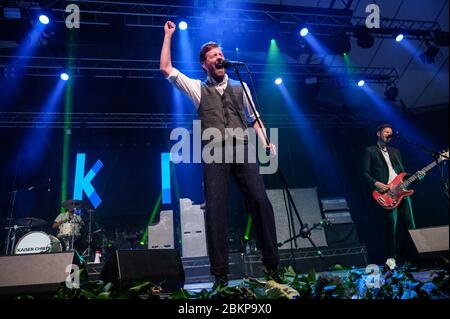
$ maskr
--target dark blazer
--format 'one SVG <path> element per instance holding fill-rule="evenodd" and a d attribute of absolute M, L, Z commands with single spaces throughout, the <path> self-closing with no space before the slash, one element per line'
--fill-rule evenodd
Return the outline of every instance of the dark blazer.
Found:
<path fill-rule="evenodd" d="M 387 164 L 378 145 L 372 145 L 364 149 L 363 159 L 362 166 L 362 172 L 364 180 L 370 189 L 375 189 L 374 185 L 376 181 L 383 182 L 381 183 L 387 184 L 389 177 L 389 172 Z M 394 171 L 398 174 L 405 171 L 403 166 L 401 157 L 400 152 L 398 149 L 392 147 L 388 147 L 388 152 Z"/>

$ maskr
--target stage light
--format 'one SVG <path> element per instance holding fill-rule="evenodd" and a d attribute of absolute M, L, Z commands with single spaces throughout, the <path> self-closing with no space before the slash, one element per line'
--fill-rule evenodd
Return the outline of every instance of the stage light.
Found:
<path fill-rule="evenodd" d="M 5 19 L 20 19 L 22 18 L 20 8 L 3 8 L 3 11 Z"/>
<path fill-rule="evenodd" d="M 304 27 L 303 27 L 300 32 L 300 34 L 303 38 L 304 37 L 307 35 L 308 35 L 309 31 L 308 28 Z"/>
<path fill-rule="evenodd" d="M 239 48 L 237 46 L 235 49 L 236 52 L 239 52 Z"/>
<path fill-rule="evenodd" d="M 432 64 L 435 62 L 435 58 L 437 55 L 439 51 L 439 48 L 428 41 L 426 43 L 427 47 L 426 51 L 420 55 L 420 58 L 424 64 Z"/>
<path fill-rule="evenodd" d="M 355 36 L 357 39 L 357 43 L 359 47 L 364 48 L 370 48 L 373 46 L 374 42 L 375 41 L 373 36 L 371 35 L 367 29 L 368 28 L 361 28 L 356 30 L 355 32 Z"/>
<path fill-rule="evenodd" d="M 318 78 L 316 77 L 309 77 L 311 78 L 306 78 L 305 80 L 305 84 L 308 85 L 317 84 L 318 82 Z"/>
<path fill-rule="evenodd" d="M 180 30 L 185 30 L 189 27 L 188 26 L 187 22 L 183 21 L 179 22 L 179 26 L 178 24 Z"/>
<path fill-rule="evenodd" d="M 43 25 L 47 25 L 48 24 L 50 20 L 49 19 L 46 15 L 40 15 L 39 18 L 40 23 L 45 24 Z"/>
<path fill-rule="evenodd" d="M 275 84 L 277 85 L 281 85 L 283 81 L 282 78 L 278 78 L 275 80 Z"/>
<path fill-rule="evenodd" d="M 434 30 L 432 33 L 432 38 L 435 45 L 440 46 L 448 47 L 449 45 L 449 33 L 445 31 L 439 30 Z"/>
<path fill-rule="evenodd" d="M 399 34 L 397 34 L 395 38 L 396 41 L 399 42 L 403 40 L 404 39 L 404 35 L 401 33 Z"/>
<path fill-rule="evenodd" d="M 65 81 L 69 80 L 69 75 L 66 73 L 61 73 L 61 74 L 60 76 L 61 80 Z"/>
<path fill-rule="evenodd" d="M 276 45 L 276 40 L 275 39 L 271 39 L 271 45 Z"/>
<path fill-rule="evenodd" d="M 385 91 L 384 95 L 386 99 L 386 100 L 391 101 L 396 101 L 398 96 L 398 88 L 393 84 L 389 85 L 388 85 Z"/>
<path fill-rule="evenodd" d="M 361 87 L 365 85 L 365 81 L 364 80 L 360 80 L 357 84 L 360 88 Z"/>

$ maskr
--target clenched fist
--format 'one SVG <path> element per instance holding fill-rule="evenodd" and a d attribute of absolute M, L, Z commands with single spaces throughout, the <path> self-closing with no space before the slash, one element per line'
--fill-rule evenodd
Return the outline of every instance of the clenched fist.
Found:
<path fill-rule="evenodd" d="M 176 28 L 176 27 L 175 23 L 171 21 L 167 21 L 164 26 L 165 35 L 169 35 L 170 36 L 175 32 Z"/>

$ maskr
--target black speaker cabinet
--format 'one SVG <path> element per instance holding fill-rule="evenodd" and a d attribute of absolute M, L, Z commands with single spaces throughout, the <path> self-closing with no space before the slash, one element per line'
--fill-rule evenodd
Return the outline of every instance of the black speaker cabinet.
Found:
<path fill-rule="evenodd" d="M 111 282 L 117 285 L 122 286 L 132 285 L 133 281 L 142 280 L 147 280 L 154 284 L 161 286 L 165 292 L 175 291 L 184 287 L 185 275 L 181 259 L 179 253 L 173 249 L 152 249 L 148 250 L 116 250 L 111 256 L 105 264 L 100 277 L 104 282 Z"/>
<path fill-rule="evenodd" d="M 360 242 L 355 223 L 347 223 L 345 224 L 334 224 L 325 227 L 325 232 L 327 240 L 328 246 L 332 248 L 345 247 L 349 247 L 361 244 Z"/>
<path fill-rule="evenodd" d="M 419 264 L 427 264 L 436 261 L 435 263 L 442 262 L 442 257 L 449 259 L 449 229 L 448 225 L 446 226 L 432 227 L 409 230 L 410 234 L 415 246 L 418 260 Z"/>
<path fill-rule="evenodd" d="M 79 265 L 79 260 L 75 252 L 61 252 L 58 253 L 24 254 L 22 255 L 0 256 L 0 294 L 4 295 L 17 294 L 40 293 L 56 291 L 66 280 L 70 274 L 71 270 L 70 265 Z"/>

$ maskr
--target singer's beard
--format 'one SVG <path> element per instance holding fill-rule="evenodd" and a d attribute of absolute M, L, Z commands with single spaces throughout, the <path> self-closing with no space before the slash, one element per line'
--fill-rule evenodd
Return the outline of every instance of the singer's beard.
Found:
<path fill-rule="evenodd" d="M 212 72 L 210 76 L 218 83 L 221 83 L 223 80 L 225 76 L 225 69 L 217 69 L 213 72 Z M 218 71 L 220 72 L 217 72 Z"/>
<path fill-rule="evenodd" d="M 225 76 L 226 71 L 225 68 L 218 68 L 214 65 L 210 65 L 210 66 L 208 69 L 208 75 L 213 78 L 217 83 L 221 83 L 223 80 Z"/>

